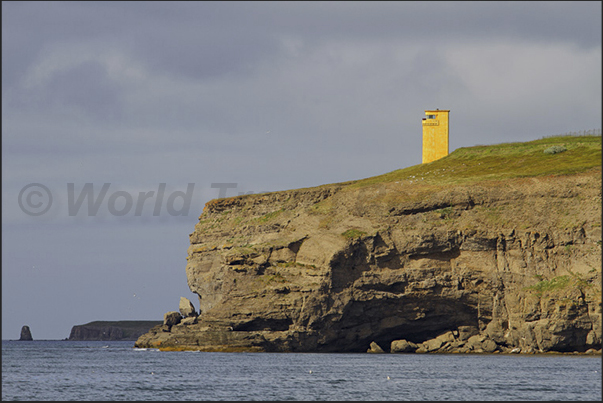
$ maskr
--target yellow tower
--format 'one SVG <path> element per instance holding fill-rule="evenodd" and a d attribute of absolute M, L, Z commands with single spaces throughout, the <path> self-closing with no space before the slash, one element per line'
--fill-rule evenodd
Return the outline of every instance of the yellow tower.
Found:
<path fill-rule="evenodd" d="M 449 110 L 425 110 L 426 116 L 422 119 L 423 133 L 422 163 L 428 163 L 446 156 L 449 154 Z"/>

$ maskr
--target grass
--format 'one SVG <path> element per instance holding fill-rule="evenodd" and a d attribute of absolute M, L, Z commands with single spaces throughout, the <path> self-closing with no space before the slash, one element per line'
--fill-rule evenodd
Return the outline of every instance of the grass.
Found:
<path fill-rule="evenodd" d="M 284 210 L 284 208 L 282 208 L 280 209 L 266 214 L 261 217 L 257 218 L 256 221 L 260 223 L 265 223 L 276 217 L 281 214 Z"/>
<path fill-rule="evenodd" d="M 445 220 L 448 220 L 453 218 L 454 211 L 453 211 L 452 207 L 444 207 L 446 208 L 435 210 L 434 212 L 436 215 Z"/>
<path fill-rule="evenodd" d="M 535 291 L 538 295 L 542 295 L 543 293 L 565 288 L 570 282 L 570 275 L 563 275 L 561 276 L 555 277 L 550 280 L 541 280 L 536 284 L 532 286 L 528 287 L 528 289 Z"/>
<path fill-rule="evenodd" d="M 289 282 L 282 274 L 277 272 L 278 273 L 264 275 L 261 279 L 265 284 L 276 283 L 284 283 Z"/>
<path fill-rule="evenodd" d="M 439 185 L 460 184 L 469 184 L 489 180 L 494 180 L 551 175 L 565 175 L 583 172 L 601 165 L 601 136 L 564 136 L 544 138 L 534 141 L 459 148 L 444 158 L 431 162 L 393 171 L 382 175 L 345 183 L 350 188 L 358 188 L 383 183 L 401 181 L 412 184 L 435 184 Z M 565 152 L 547 153 L 543 152 L 552 148 L 557 149 L 565 148 Z"/>
<path fill-rule="evenodd" d="M 350 229 L 340 234 L 343 236 L 348 239 L 352 239 L 361 237 L 364 235 L 366 235 L 366 232 L 356 229 Z"/>
<path fill-rule="evenodd" d="M 594 287 L 589 280 L 584 279 L 582 275 L 571 272 L 569 275 L 563 275 L 555 277 L 549 280 L 544 280 L 542 275 L 537 275 L 535 276 L 538 281 L 535 285 L 527 287 L 528 290 L 535 291 L 540 298 L 543 294 L 565 289 L 569 287 L 574 287 L 583 291 L 583 292 Z"/>
<path fill-rule="evenodd" d="M 277 263 L 277 266 L 282 267 L 288 268 L 292 267 L 305 268 L 309 268 L 316 269 L 316 266 L 313 264 L 304 264 L 296 262 L 289 261 L 287 262 L 281 263 Z"/>

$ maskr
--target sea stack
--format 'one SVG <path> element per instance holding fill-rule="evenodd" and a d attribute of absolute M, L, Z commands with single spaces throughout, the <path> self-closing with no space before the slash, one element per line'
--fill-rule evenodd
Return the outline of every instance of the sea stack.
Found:
<path fill-rule="evenodd" d="M 24 325 L 21 330 L 20 339 L 18 340 L 23 341 L 33 341 L 33 340 L 30 329 L 27 325 Z"/>

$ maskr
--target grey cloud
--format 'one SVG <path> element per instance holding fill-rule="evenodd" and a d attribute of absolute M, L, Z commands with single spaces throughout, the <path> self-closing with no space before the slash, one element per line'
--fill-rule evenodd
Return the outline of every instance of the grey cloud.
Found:
<path fill-rule="evenodd" d="M 411 41 L 429 46 L 437 43 L 451 45 L 460 40 L 491 41 L 507 39 L 544 42 L 567 41 L 583 47 L 597 46 L 600 41 L 601 23 L 601 4 L 597 2 L 504 2 L 168 2 L 136 2 L 72 4 L 68 3 L 20 3 L 3 2 L 3 30 L 6 36 L 14 36 L 15 40 L 8 44 L 5 55 L 18 57 L 17 63 L 24 65 L 32 60 L 31 52 L 40 52 L 48 40 L 110 41 L 115 46 L 137 55 L 150 69 L 195 77 L 247 73 L 250 65 L 279 54 L 279 40 L 286 36 L 301 38 L 312 46 L 329 39 L 356 41 Z M 10 79 L 17 72 L 8 70 Z"/>
<path fill-rule="evenodd" d="M 57 72 L 46 83 L 31 90 L 38 93 L 34 96 L 39 107 L 50 105 L 56 106 L 60 109 L 67 108 L 91 118 L 97 122 L 102 121 L 106 124 L 121 119 L 123 110 L 122 93 L 122 88 L 108 76 L 106 68 L 96 61 L 86 61 L 75 66 Z"/>

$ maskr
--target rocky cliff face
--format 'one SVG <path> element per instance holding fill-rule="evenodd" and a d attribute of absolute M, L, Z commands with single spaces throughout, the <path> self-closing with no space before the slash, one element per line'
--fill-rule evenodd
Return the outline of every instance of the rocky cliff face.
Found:
<path fill-rule="evenodd" d="M 190 237 L 186 270 L 189 288 L 199 297 L 199 315 L 194 308 L 167 313 L 164 322 L 137 339 L 136 346 L 213 351 L 384 352 L 570 352 L 601 351 L 601 167 L 595 158 L 594 167 L 573 174 L 528 176 L 523 172 L 557 162 L 543 159 L 541 151 L 530 151 L 535 164 L 526 159 L 504 160 L 462 158 L 453 164 L 438 161 L 416 168 L 421 174 L 366 180 L 295 190 L 212 200 L 207 203 Z M 489 174 L 505 164 L 515 164 L 521 175 L 506 177 Z M 575 167 L 584 160 L 566 160 L 567 167 Z M 580 151 L 562 158 L 580 158 L 587 153 Z M 593 155 L 600 160 L 600 138 Z M 481 180 L 464 179 L 481 174 Z"/>

